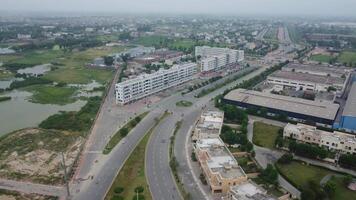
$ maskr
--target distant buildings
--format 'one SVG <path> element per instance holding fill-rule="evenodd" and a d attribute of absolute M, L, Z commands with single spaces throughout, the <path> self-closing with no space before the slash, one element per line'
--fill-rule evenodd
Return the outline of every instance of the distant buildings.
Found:
<path fill-rule="evenodd" d="M 141 75 L 136 78 L 132 79 L 116 84 L 115 88 L 116 96 L 116 102 L 119 104 L 125 104 L 139 99 L 168 88 L 174 86 L 178 85 L 187 81 L 191 80 L 197 71 L 197 65 L 194 63 L 185 63 L 187 64 L 175 65 L 168 69 L 161 69 L 154 73 Z"/>
<path fill-rule="evenodd" d="M 295 139 L 300 142 L 318 145 L 318 146 L 326 148 L 330 150 L 339 151 L 345 153 L 356 154 L 356 139 L 355 135 L 343 133 L 338 131 L 330 132 L 319 130 L 316 127 L 297 123 L 297 125 L 291 124 L 287 124 L 284 129 L 283 137 Z"/>
<path fill-rule="evenodd" d="M 244 60 L 244 51 L 225 48 L 212 47 L 204 46 L 199 46 L 195 47 L 195 56 L 201 58 L 200 63 L 200 71 L 203 72 L 219 71 L 227 67 L 228 65 L 235 64 Z"/>
<path fill-rule="evenodd" d="M 155 52 L 155 48 L 153 47 L 148 47 L 141 46 L 133 48 L 132 48 L 127 51 L 121 53 L 121 55 L 129 55 L 131 57 L 135 57 Z"/>
<path fill-rule="evenodd" d="M 244 109 L 261 110 L 265 110 L 269 116 L 274 116 L 283 115 L 289 118 L 289 119 L 304 123 L 304 122 L 315 123 L 319 126 L 332 127 L 337 113 L 339 109 L 339 105 L 334 103 L 326 102 L 321 102 L 286 96 L 278 95 L 256 91 L 243 89 L 237 89 L 228 93 L 223 99 L 225 103 L 237 106 Z"/>

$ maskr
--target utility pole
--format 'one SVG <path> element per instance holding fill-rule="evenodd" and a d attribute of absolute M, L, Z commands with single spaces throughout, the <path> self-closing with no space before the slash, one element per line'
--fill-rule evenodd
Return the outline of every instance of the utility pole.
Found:
<path fill-rule="evenodd" d="M 67 200 L 70 196 L 69 182 L 67 176 L 67 171 L 65 161 L 64 153 L 62 152 L 61 151 L 62 159 L 62 164 L 64 171 L 64 180 L 66 185 L 67 195 Z"/>

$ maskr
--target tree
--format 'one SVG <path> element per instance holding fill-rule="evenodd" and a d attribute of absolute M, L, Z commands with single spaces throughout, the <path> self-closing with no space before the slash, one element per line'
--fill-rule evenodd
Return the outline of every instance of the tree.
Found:
<path fill-rule="evenodd" d="M 346 188 L 347 187 L 348 187 L 351 182 L 352 182 L 353 178 L 351 175 L 345 175 L 347 176 L 343 177 L 343 182 Z"/>
<path fill-rule="evenodd" d="M 114 58 L 111 56 L 104 56 L 104 61 L 105 65 L 110 66 L 112 66 L 114 62 Z"/>
<path fill-rule="evenodd" d="M 119 131 L 121 136 L 124 137 L 129 133 L 129 132 L 128 128 L 124 127 L 119 130 L 121 131 Z"/>
<path fill-rule="evenodd" d="M 329 180 L 323 187 L 324 190 L 328 197 L 332 197 L 335 193 L 336 189 L 336 184 L 332 182 Z"/>
<path fill-rule="evenodd" d="M 292 162 L 293 160 L 293 155 L 289 153 L 285 153 L 287 154 L 282 155 L 282 157 L 278 159 L 278 163 L 284 164 L 288 164 Z"/>
<path fill-rule="evenodd" d="M 278 173 L 276 169 L 272 166 L 274 165 L 268 164 L 266 169 L 265 169 L 261 172 L 260 177 L 266 181 L 272 184 L 276 184 L 277 182 L 278 177 Z"/>
<path fill-rule="evenodd" d="M 144 191 L 144 187 L 143 186 L 139 186 L 137 187 L 136 187 L 134 191 L 136 192 L 134 193 L 143 193 Z"/>

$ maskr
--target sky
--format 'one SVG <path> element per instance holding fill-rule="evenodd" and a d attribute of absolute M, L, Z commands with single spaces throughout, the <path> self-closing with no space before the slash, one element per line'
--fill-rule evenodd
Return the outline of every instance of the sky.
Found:
<path fill-rule="evenodd" d="M 356 17 L 356 0 L 0 0 L 0 10 L 7 11 L 47 11 L 84 12 L 103 12 L 126 13 L 150 13 L 193 14 L 213 14 L 236 15 L 273 15 L 310 16 L 324 16 Z"/>

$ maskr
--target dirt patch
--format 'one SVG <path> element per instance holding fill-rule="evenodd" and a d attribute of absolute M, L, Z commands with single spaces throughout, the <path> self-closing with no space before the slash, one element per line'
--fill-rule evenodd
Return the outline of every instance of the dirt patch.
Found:
<path fill-rule="evenodd" d="M 31 129 L 25 129 L 14 132 L 0 139 L 0 177 L 15 180 L 22 180 L 47 184 L 51 184 L 55 185 L 63 183 L 63 179 L 64 171 L 62 165 L 62 152 L 65 159 L 66 165 L 69 168 L 74 162 L 80 150 L 80 147 L 84 140 L 79 134 L 67 132 L 33 128 Z"/>

